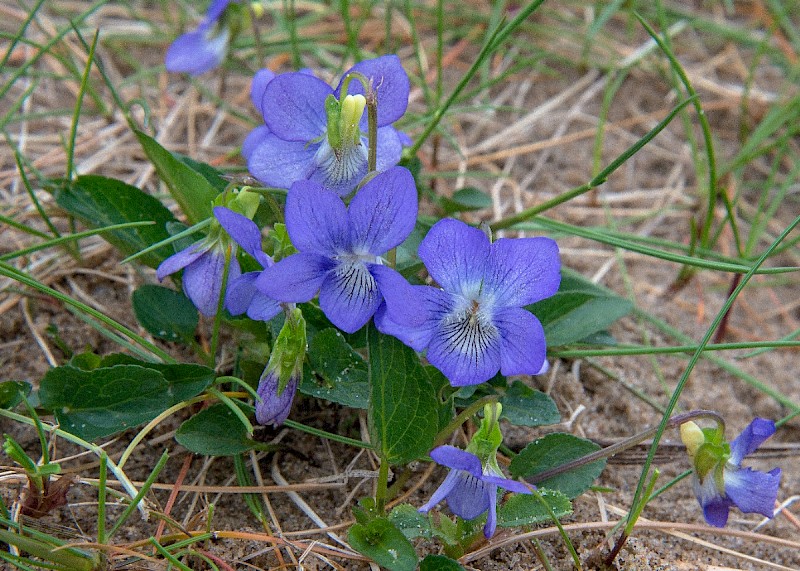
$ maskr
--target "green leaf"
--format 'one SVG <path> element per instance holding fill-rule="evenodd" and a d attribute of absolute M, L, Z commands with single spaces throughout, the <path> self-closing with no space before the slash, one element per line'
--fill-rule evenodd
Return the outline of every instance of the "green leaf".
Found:
<path fill-rule="evenodd" d="M 189 364 L 160 364 L 146 363 L 125 355 L 112 355 L 103 359 L 101 367 L 88 370 L 67 366 L 51 369 L 42 380 L 38 394 L 43 407 L 53 411 L 62 428 L 69 432 L 87 440 L 108 436 L 151 420 L 170 406 L 197 395 L 210 385 L 215 377 L 213 370 L 199 365 Z"/>
<path fill-rule="evenodd" d="M 430 539 L 433 535 L 428 515 L 420 513 L 417 508 L 409 504 L 400 504 L 393 508 L 389 515 L 389 520 L 409 539 L 413 539 L 419 537 Z"/>
<path fill-rule="evenodd" d="M 30 394 L 31 390 L 31 386 L 29 383 L 20 381 L 7 381 L 3 382 L 0 382 L 0 408 L 5 409 L 12 409 L 23 400 L 23 398 Z"/>
<path fill-rule="evenodd" d="M 325 381 L 321 385 L 305 375 L 299 389 L 302 393 L 353 408 L 367 409 L 369 399 L 368 367 L 359 354 L 355 352 L 338 331 L 330 327 L 315 334 L 309 344 L 308 355 L 313 371 Z"/>
<path fill-rule="evenodd" d="M 391 571 L 415 571 L 418 559 L 414 548 L 401 531 L 385 518 L 376 518 L 365 524 L 356 523 L 350 529 L 348 535 L 348 542 L 354 549 Z"/>
<path fill-rule="evenodd" d="M 157 141 L 142 131 L 134 130 L 135 134 L 148 158 L 153 164 L 159 176 L 167 186 L 172 196 L 179 205 L 191 224 L 195 224 L 212 216 L 212 204 L 219 192 L 204 174 L 194 169 L 182 159 L 161 146 Z"/>
<path fill-rule="evenodd" d="M 473 211 L 491 207 L 493 203 L 491 197 L 484 192 L 474 187 L 465 187 L 455 192 L 451 198 L 444 197 L 441 201 L 442 206 L 447 214 L 451 214 L 457 212 Z"/>
<path fill-rule="evenodd" d="M 509 388 L 500 400 L 502 407 L 502 413 L 501 417 L 518 426 L 527 426 L 531 427 L 554 424 L 561 422 L 561 416 L 554 401 L 547 395 L 531 388 L 519 381 L 515 381 Z"/>
<path fill-rule="evenodd" d="M 103 358 L 92 351 L 85 351 L 85 352 L 73 355 L 68 364 L 76 368 L 88 371 L 95 369 L 101 366 Z"/>
<path fill-rule="evenodd" d="M 129 365 L 137 365 L 159 371 L 167 381 L 169 386 L 168 393 L 169 397 L 168 402 L 164 409 L 177 403 L 194 397 L 210 386 L 214 382 L 216 375 L 213 369 L 197 364 L 174 364 L 148 363 L 124 354 L 113 354 L 102 358 L 101 367 L 110 367 L 122 364 Z"/>
<path fill-rule="evenodd" d="M 122 181 L 97 175 L 80 176 L 73 182 L 64 181 L 60 187 L 55 190 L 55 199 L 59 206 L 91 228 L 100 228 L 111 225 L 130 222 L 153 221 L 153 225 L 117 230 L 103 234 L 104 238 L 126 256 L 134 254 L 169 237 L 166 231 L 166 223 L 175 220 L 169 210 L 156 199 L 141 190 Z M 171 248 L 163 247 L 140 256 L 139 261 L 151 267 L 155 267 L 173 252 Z"/>
<path fill-rule="evenodd" d="M 563 274 L 559 290 L 554 296 L 526 307 L 539 318 L 543 325 L 548 346 L 558 346 L 581 341 L 595 333 L 605 330 L 616 320 L 628 314 L 634 308 L 631 302 L 582 278 L 569 274 Z"/>
<path fill-rule="evenodd" d="M 173 151 L 174 156 L 193 170 L 200 174 L 220 193 L 224 191 L 229 183 L 221 176 L 220 172 L 209 164 L 194 160 L 190 157 Z"/>
<path fill-rule="evenodd" d="M 552 520 L 550 511 L 559 519 L 572 513 L 572 506 L 568 497 L 562 493 L 554 490 L 543 489 L 538 491 L 541 498 L 534 494 L 514 494 L 498 508 L 497 514 L 499 527 L 515 527 L 543 522 Z M 547 503 L 549 509 L 542 503 L 542 499 Z"/>
<path fill-rule="evenodd" d="M 593 442 L 565 433 L 552 433 L 530 443 L 510 463 L 510 471 L 515 478 L 531 479 L 541 472 L 554 468 L 598 450 L 599 446 Z M 573 499 L 586 491 L 600 474 L 605 466 L 606 460 L 602 459 L 536 483 L 537 487 L 559 491 Z"/>
<path fill-rule="evenodd" d="M 438 430 L 438 402 L 436 390 L 414 351 L 393 337 L 381 334 L 371 327 L 368 336 L 371 396 L 369 406 L 369 416 L 372 438 L 384 461 L 394 464 L 406 463 L 416 459 L 431 449 Z"/>
<path fill-rule="evenodd" d="M 132 305 L 138 321 L 154 337 L 170 341 L 181 341 L 189 344 L 194 338 L 195 331 L 199 322 L 199 314 L 193 303 L 183 294 L 174 290 L 153 284 L 146 284 L 135 290 L 132 296 Z"/>
<path fill-rule="evenodd" d="M 422 561 L 420 565 L 420 571 L 464 571 L 464 568 L 456 561 L 446 556 L 429 554 Z"/>
<path fill-rule="evenodd" d="M 119 365 L 108 368 L 102 368 L 86 371 L 69 366 L 58 367 L 50 370 L 42 379 L 39 394 L 42 406 L 53 411 L 62 429 L 87 440 L 104 437 L 151 420 L 171 404 L 169 397 L 169 383 L 159 371 L 134 365 Z"/>
<path fill-rule="evenodd" d="M 192 452 L 209 456 L 226 456 L 238 454 L 251 450 L 254 444 L 247 434 L 247 427 L 243 424 L 229 407 L 220 403 L 203 410 L 193 416 L 182 424 L 176 433 L 175 438 L 177 442 Z"/>

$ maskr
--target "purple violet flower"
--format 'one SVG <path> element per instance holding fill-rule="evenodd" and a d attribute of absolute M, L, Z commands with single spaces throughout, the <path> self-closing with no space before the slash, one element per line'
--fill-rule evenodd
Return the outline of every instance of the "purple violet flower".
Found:
<path fill-rule="evenodd" d="M 245 313 L 253 320 L 268 321 L 282 311 L 281 303 L 257 290 L 255 283 L 258 277 L 263 272 L 253 271 L 242 274 L 236 278 L 229 280 L 225 301 L 225 307 L 233 316 Z M 256 224 L 250 219 L 227 208 L 218 206 L 213 209 L 216 218 L 220 224 L 231 237 L 243 250 L 249 254 L 265 269 L 274 265 L 272 258 L 263 252 L 261 246 L 261 233 Z"/>
<path fill-rule="evenodd" d="M 302 377 L 307 344 L 306 324 L 300 309 L 292 307 L 287 309 L 285 322 L 273 345 L 269 360 L 259 382 L 257 393 L 259 397 L 256 403 L 256 419 L 261 425 L 271 424 L 277 426 L 283 423 L 288 416 L 299 382 Z"/>
<path fill-rule="evenodd" d="M 494 534 L 497 524 L 496 511 L 498 486 L 513 492 L 531 494 L 530 488 L 526 484 L 505 478 L 491 467 L 489 462 L 483 467 L 477 455 L 445 444 L 431 451 L 430 456 L 436 462 L 451 469 L 451 471 L 426 504 L 419 508 L 419 512 L 426 513 L 445 498 L 451 511 L 462 519 L 471 520 L 488 511 L 487 521 L 483 529 L 485 537 L 489 538 Z"/>
<path fill-rule="evenodd" d="M 375 318 L 379 331 L 395 336 L 419 352 L 427 350 L 427 360 L 442 371 L 453 386 L 473 385 L 489 380 L 500 370 L 503 375 L 537 374 L 546 369 L 546 344 L 542 326 L 538 319 L 522 307 L 556 294 L 560 281 L 560 263 L 557 244 L 548 238 L 499 239 L 492 244 L 483 232 L 455 219 L 444 219 L 434 225 L 420 244 L 418 252 L 430 275 L 442 287 L 396 285 L 386 297 L 386 305 Z"/>
<path fill-rule="evenodd" d="M 301 181 L 294 183 L 288 193 L 285 210 L 286 228 L 292 242 L 299 252 L 288 257 L 265 269 L 255 282 L 260 292 L 283 302 L 307 302 L 319 292 L 319 306 L 335 326 L 349 333 L 355 332 L 368 322 L 383 301 L 383 290 L 405 281 L 397 272 L 381 264 L 381 256 L 404 241 L 415 225 L 417 212 L 417 193 L 412 175 L 404 167 L 394 167 L 375 176 L 361 188 L 347 207 L 339 196 L 313 181 Z"/>
<path fill-rule="evenodd" d="M 213 0 L 208 9 L 205 17 L 197 29 L 179 36 L 169 47 L 166 53 L 165 60 L 166 70 L 172 72 L 186 72 L 192 75 L 199 75 L 218 67 L 227 53 L 230 37 L 230 29 L 220 21 L 225 11 L 234 0 Z"/>
<path fill-rule="evenodd" d="M 278 369 L 267 366 L 258 383 L 257 393 L 261 400 L 256 402 L 255 409 L 256 420 L 261 425 L 268 425 L 279 426 L 287 419 L 296 393 L 300 377 L 296 375 L 291 376 L 283 391 L 278 392 L 279 378 Z"/>
<path fill-rule="evenodd" d="M 202 314 L 210 317 L 216 314 L 221 292 L 225 268 L 226 250 L 229 243 L 219 227 L 213 224 L 208 236 L 164 260 L 157 269 L 157 278 L 161 281 L 167 276 L 184 269 L 182 281 L 184 292 Z M 236 257 L 231 254 L 228 272 L 228 284 L 237 279 L 242 273 Z"/>
<path fill-rule="evenodd" d="M 693 461 L 694 467 L 693 488 L 707 523 L 716 527 L 724 527 L 727 522 L 730 508 L 736 506 L 744 513 L 758 513 L 770 519 L 773 515 L 781 474 L 780 467 L 766 472 L 741 467 L 742 460 L 757 449 L 763 442 L 774 434 L 776 429 L 773 421 L 756 417 L 728 447 L 723 441 L 721 446 L 713 441 L 716 437 L 713 433 L 701 430 L 691 421 L 681 426 L 681 436 Z"/>
<path fill-rule="evenodd" d="M 349 194 L 368 172 L 367 117 L 365 110 L 364 87 L 356 77 L 347 77 L 355 72 L 366 77 L 377 95 L 377 170 L 381 172 L 397 164 L 400 160 L 404 138 L 390 125 L 404 115 L 408 102 L 409 80 L 397 56 L 389 55 L 358 63 L 345 73 L 336 90 L 306 71 L 254 78 L 251 94 L 254 104 L 263 114 L 266 129 L 258 128 L 250 134 L 243 149 L 250 173 L 266 185 L 287 189 L 296 181 L 309 179 L 340 195 Z"/>

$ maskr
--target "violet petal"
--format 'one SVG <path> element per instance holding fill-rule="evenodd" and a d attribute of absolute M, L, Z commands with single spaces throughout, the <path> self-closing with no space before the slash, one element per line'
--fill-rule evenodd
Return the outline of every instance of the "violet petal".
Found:
<path fill-rule="evenodd" d="M 368 322 L 380 305 L 382 298 L 376 281 L 366 264 L 358 262 L 351 262 L 339 263 L 334 270 L 330 271 L 321 285 L 319 299 L 320 307 L 331 322 L 340 329 L 348 333 L 355 332 Z"/>
<path fill-rule="evenodd" d="M 309 144 L 302 142 L 285 141 L 272 132 L 260 135 L 261 140 L 249 153 L 247 164 L 249 172 L 257 179 L 267 186 L 288 189 L 295 181 L 307 179 L 313 169 L 313 160 L 318 144 Z"/>
<path fill-rule="evenodd" d="M 261 273 L 256 281 L 256 285 L 261 292 L 274 299 L 284 302 L 293 302 L 297 303 L 309 301 L 315 296 L 327 274 L 333 267 L 332 261 L 326 257 L 310 253 L 298 253 L 283 259 Z"/>
<path fill-rule="evenodd" d="M 297 181 L 292 186 L 287 197 L 285 211 L 286 228 L 293 245 L 300 251 L 320 254 L 331 258 L 343 252 L 350 251 L 348 212 L 342 200 L 334 193 L 325 189 L 317 183 L 310 181 Z"/>
<path fill-rule="evenodd" d="M 512 307 L 496 312 L 494 316 L 494 322 L 500 332 L 500 345 L 501 373 L 506 376 L 519 375 L 534 375 L 540 372 L 545 362 L 546 352 L 546 343 L 543 327 L 537 318 L 527 310 L 517 307 Z"/>
<path fill-rule="evenodd" d="M 448 218 L 441 220 L 434 225 L 422 241 L 418 249 L 418 255 L 427 268 L 430 275 L 446 291 L 472 297 L 483 281 L 489 257 L 490 247 L 488 238 L 484 233 L 457 220 Z"/>
<path fill-rule="evenodd" d="M 416 222 L 417 210 L 417 193 L 412 175 L 406 168 L 395 167 L 372 178 L 354 197 L 349 207 L 350 232 L 352 248 L 357 251 L 366 251 L 376 255 L 381 255 L 402 243 L 412 231 Z"/>
<path fill-rule="evenodd" d="M 409 78 L 402 66 L 399 57 L 395 55 L 385 55 L 380 57 L 360 62 L 356 64 L 346 72 L 335 92 L 338 100 L 340 95 L 342 83 L 350 72 L 356 72 L 360 73 L 368 78 L 377 94 L 378 127 L 388 125 L 401 118 L 407 109 L 410 86 Z M 363 87 L 359 80 L 354 79 L 349 82 L 348 94 L 365 94 Z M 366 112 L 362 121 L 362 129 L 366 131 Z"/>
<path fill-rule="evenodd" d="M 492 244 L 486 277 L 485 288 L 494 293 L 496 303 L 501 306 L 524 306 L 551 296 L 557 292 L 560 281 L 560 266 L 558 246 L 551 238 L 519 238 L 511 239 L 501 238 Z"/>
<path fill-rule="evenodd" d="M 318 138 L 326 132 L 327 122 L 325 111 L 325 99 L 334 92 L 324 81 L 305 73 L 295 72 L 277 75 L 266 85 L 262 99 L 262 107 L 265 122 L 272 132 L 285 141 L 298 141 L 306 143 Z"/>

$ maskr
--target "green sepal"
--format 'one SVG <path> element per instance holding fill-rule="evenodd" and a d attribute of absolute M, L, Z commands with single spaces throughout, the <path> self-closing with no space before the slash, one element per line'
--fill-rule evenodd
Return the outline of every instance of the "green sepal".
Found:
<path fill-rule="evenodd" d="M 277 369 L 279 378 L 277 394 L 280 395 L 288 384 L 291 378 L 302 378 L 302 367 L 307 345 L 306 325 L 300 308 L 293 308 L 289 314 L 275 342 L 267 368 Z"/>
<path fill-rule="evenodd" d="M 729 454 L 729 447 L 724 445 L 718 445 L 708 442 L 706 442 L 699 447 L 694 459 L 694 466 L 697 476 L 703 481 L 709 472 L 715 469 L 716 466 L 724 464 Z"/>
<path fill-rule="evenodd" d="M 466 448 L 467 451 L 477 456 L 480 460 L 483 466 L 489 465 L 495 473 L 502 473 L 497 465 L 496 454 L 503 438 L 498 421 L 502 412 L 502 405 L 499 403 L 487 403 L 484 408 L 484 415 L 479 428 Z"/>
<path fill-rule="evenodd" d="M 340 131 L 341 106 L 340 103 L 332 93 L 326 97 L 325 104 L 325 111 L 327 119 L 327 137 L 330 147 L 334 149 L 340 149 L 342 145 L 342 135 Z"/>

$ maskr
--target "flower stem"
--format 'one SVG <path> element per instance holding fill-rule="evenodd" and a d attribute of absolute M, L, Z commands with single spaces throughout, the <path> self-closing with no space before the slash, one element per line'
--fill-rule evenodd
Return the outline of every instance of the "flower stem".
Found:
<path fill-rule="evenodd" d="M 473 403 L 456 416 L 446 427 L 439 432 L 434 442 L 434 448 L 445 443 L 453 432 L 459 428 L 464 422 L 475 414 L 487 404 L 497 402 L 497 396 L 491 395 L 478 400 Z"/>
<path fill-rule="evenodd" d="M 632 532 L 634 526 L 645 506 L 647 502 L 643 500 L 636 508 L 635 513 L 630 514 L 634 517 L 628 517 L 628 522 L 625 527 L 622 534 L 618 538 L 608 556 L 606 557 L 605 562 L 608 566 L 612 566 L 614 560 L 622 548 Z M 649 499 L 655 486 L 658 477 L 660 473 L 656 468 L 646 489 L 646 493 L 645 497 Z"/>
<path fill-rule="evenodd" d="M 530 483 L 536 484 L 561 474 L 601 459 L 612 457 L 618 453 L 634 446 L 654 436 L 658 431 L 659 427 L 653 427 L 607 447 L 596 451 L 551 469 L 538 473 L 531 477 L 524 479 Z M 705 410 L 697 410 L 676 415 L 669 419 L 666 426 L 670 428 L 678 426 L 688 421 L 700 418 L 707 418 L 715 421 L 723 432 L 725 427 L 724 419 L 715 411 Z"/>
<path fill-rule="evenodd" d="M 209 363 L 212 368 L 216 368 L 217 348 L 218 348 L 223 309 L 230 269 L 231 259 L 235 255 L 232 244 L 229 244 L 225 251 L 225 263 L 219 297 L 217 303 L 217 308 L 214 317 L 212 333 L 211 346 L 209 352 Z"/>
<path fill-rule="evenodd" d="M 371 85 L 368 89 L 366 98 L 367 102 L 368 126 L 368 172 L 372 172 L 376 170 L 377 166 L 377 95 Z"/>
<path fill-rule="evenodd" d="M 383 513 L 385 509 L 388 487 L 388 480 L 389 466 L 387 461 L 381 460 L 379 468 L 378 477 L 376 483 L 375 502 L 378 513 Z"/>
<path fill-rule="evenodd" d="M 542 494 L 539 490 L 534 490 L 533 493 L 537 498 L 548 513 L 554 523 L 557 527 L 567 549 L 572 557 L 575 568 L 581 571 L 583 568 L 581 564 L 580 558 L 574 546 L 557 516 Z"/>

